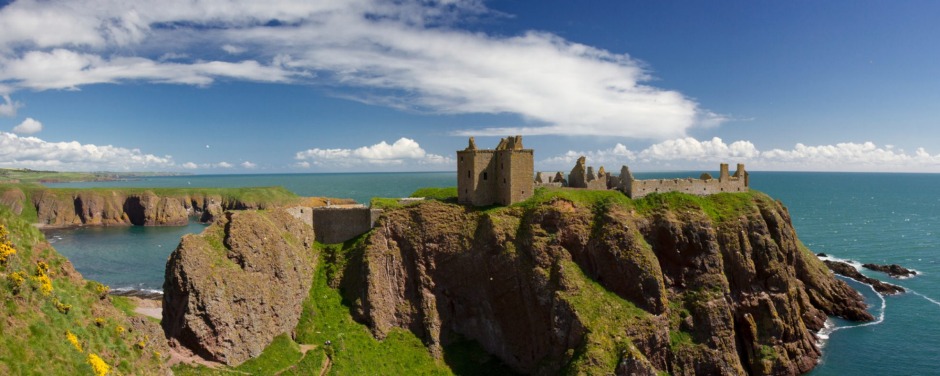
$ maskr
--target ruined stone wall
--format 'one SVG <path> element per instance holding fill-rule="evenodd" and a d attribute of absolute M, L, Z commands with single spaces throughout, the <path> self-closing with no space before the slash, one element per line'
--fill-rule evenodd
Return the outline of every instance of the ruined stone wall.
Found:
<path fill-rule="evenodd" d="M 381 211 L 373 214 L 374 210 L 367 207 L 319 207 L 311 209 L 313 226 L 316 240 L 326 244 L 343 242 L 367 232 L 373 227 L 374 219 Z"/>
<path fill-rule="evenodd" d="M 294 217 L 300 219 L 304 223 L 313 226 L 313 212 L 311 207 L 299 206 L 287 208 L 286 207 L 285 211 Z"/>
<path fill-rule="evenodd" d="M 745 192 L 750 189 L 746 184 L 746 179 L 730 177 L 726 180 L 712 179 L 706 180 L 690 178 L 680 179 L 635 180 L 630 183 L 630 192 L 624 192 L 634 199 L 640 198 L 652 193 L 661 193 L 674 191 L 698 195 L 707 195 L 725 192 Z"/>

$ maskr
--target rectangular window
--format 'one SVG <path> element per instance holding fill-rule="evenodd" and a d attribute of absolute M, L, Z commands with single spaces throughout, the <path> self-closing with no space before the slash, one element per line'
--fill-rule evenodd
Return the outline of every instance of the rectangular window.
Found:
<path fill-rule="evenodd" d="M 483 180 L 487 180 L 487 172 L 484 172 L 483 175 Z"/>

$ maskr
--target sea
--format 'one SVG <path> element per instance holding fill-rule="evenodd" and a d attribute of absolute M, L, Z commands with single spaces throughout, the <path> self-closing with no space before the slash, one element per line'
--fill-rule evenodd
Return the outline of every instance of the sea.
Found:
<path fill-rule="evenodd" d="M 908 292 L 903 295 L 880 297 L 869 286 L 848 280 L 850 284 L 863 294 L 876 321 L 868 323 L 855 323 L 833 318 L 820 334 L 823 356 L 811 375 L 940 375 L 940 174 L 764 172 L 750 172 L 751 187 L 782 201 L 788 209 L 799 237 L 812 251 L 858 265 L 863 274 L 904 287 Z M 194 222 L 182 227 L 87 227 L 44 231 L 59 252 L 66 256 L 85 277 L 102 282 L 117 290 L 161 290 L 166 260 L 184 234 L 201 232 L 205 225 Z M 302 196 L 347 197 L 366 204 L 371 197 L 406 197 L 418 188 L 456 186 L 455 172 L 425 173 L 274 174 L 264 175 L 202 175 L 142 178 L 138 180 L 47 184 L 52 187 L 221 187 L 282 186 Z M 896 279 L 860 268 L 860 263 L 898 264 L 917 271 L 917 277 Z M 639 179 L 699 176 L 691 172 L 635 173 Z"/>

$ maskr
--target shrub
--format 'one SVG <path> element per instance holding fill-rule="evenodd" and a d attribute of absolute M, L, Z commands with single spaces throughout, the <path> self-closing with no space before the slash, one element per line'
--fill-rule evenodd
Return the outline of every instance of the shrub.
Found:
<path fill-rule="evenodd" d="M 6 228 L 3 224 L 0 224 L 0 266 L 5 265 L 10 257 L 16 254 L 16 250 L 11 243 L 8 236 L 9 234 Z"/>
<path fill-rule="evenodd" d="M 110 371 L 110 366 L 101 359 L 98 355 L 94 354 L 89 354 L 87 360 L 93 369 L 96 376 L 103 376 L 107 375 Z"/>
<path fill-rule="evenodd" d="M 76 335 L 75 335 L 69 331 L 66 332 L 66 337 L 69 343 L 74 347 L 80 352 L 84 352 L 81 345 Z"/>
<path fill-rule="evenodd" d="M 42 294 L 47 296 L 51 293 L 53 289 L 51 279 L 45 274 L 41 274 L 32 278 L 39 284 L 39 289 Z"/>
<path fill-rule="evenodd" d="M 100 283 L 96 281 L 88 281 L 86 286 L 90 286 L 96 295 L 101 299 L 106 299 L 110 291 L 110 287 L 106 285 Z"/>
<path fill-rule="evenodd" d="M 56 298 L 55 300 L 54 298 L 54 304 L 56 308 L 59 312 L 64 314 L 68 314 L 72 307 L 72 305 L 63 303 Z"/>
<path fill-rule="evenodd" d="M 14 294 L 18 294 L 20 291 L 25 281 L 26 275 L 24 272 L 20 271 L 21 272 L 14 272 L 7 275 L 7 280 L 11 289 Z"/>

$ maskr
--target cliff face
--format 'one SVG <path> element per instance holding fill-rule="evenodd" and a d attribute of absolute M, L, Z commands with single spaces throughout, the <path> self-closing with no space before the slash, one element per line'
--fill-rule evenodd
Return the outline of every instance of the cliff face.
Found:
<path fill-rule="evenodd" d="M 858 320 L 871 320 L 860 295 L 833 276 L 819 260 L 799 243 L 784 206 L 757 192 L 696 198 L 678 194 L 656 195 L 639 201 L 580 204 L 560 198 L 526 208 L 474 211 L 433 201 L 387 213 L 360 247 L 362 261 L 347 270 L 342 283 L 358 319 L 368 324 L 376 336 L 383 337 L 395 326 L 413 331 L 436 354 L 457 337 L 471 338 L 518 371 L 527 373 L 654 374 L 659 370 L 679 375 L 716 374 L 798 374 L 811 370 L 820 356 L 813 334 L 823 327 L 827 314 Z"/>
<path fill-rule="evenodd" d="M 311 285 L 316 258 L 311 249 L 315 235 L 310 227 L 281 210 L 228 212 L 200 235 L 186 235 L 167 261 L 164 294 L 162 327 L 173 345 L 182 345 L 207 358 L 234 366 L 259 354 L 279 334 L 293 331 L 299 319 L 303 300 L 307 295 Z"/>
<path fill-rule="evenodd" d="M 210 222 L 224 211 L 232 209 L 264 209 L 267 205 L 263 202 L 248 202 L 227 198 L 222 195 L 198 192 L 160 196 L 151 191 L 144 191 L 140 193 L 129 193 L 119 190 L 108 191 L 100 190 L 86 190 L 62 191 L 43 189 L 32 193 L 32 204 L 36 208 L 38 223 L 57 226 L 88 225 L 178 226 L 187 224 L 190 216 L 199 215 L 202 222 Z"/>

